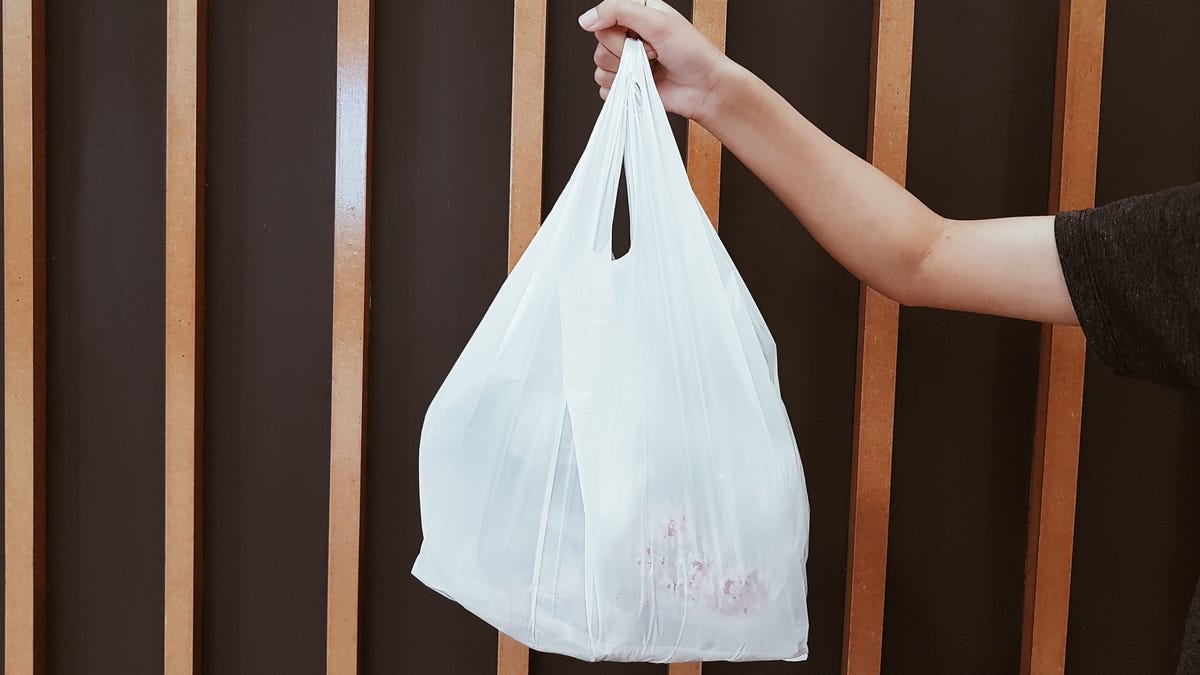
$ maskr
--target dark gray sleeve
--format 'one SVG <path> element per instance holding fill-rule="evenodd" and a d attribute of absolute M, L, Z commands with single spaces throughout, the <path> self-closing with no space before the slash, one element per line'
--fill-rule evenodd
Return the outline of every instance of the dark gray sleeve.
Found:
<path fill-rule="evenodd" d="M 1149 380 L 1200 396 L 1200 183 L 1130 198 L 1096 208 L 1059 213 L 1055 221 L 1055 234 L 1060 260 L 1075 311 L 1093 354 L 1120 374 Z"/>

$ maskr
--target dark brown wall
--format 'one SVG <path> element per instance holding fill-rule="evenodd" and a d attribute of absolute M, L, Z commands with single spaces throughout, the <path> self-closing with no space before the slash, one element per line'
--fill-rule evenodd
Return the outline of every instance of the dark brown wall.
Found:
<path fill-rule="evenodd" d="M 840 668 L 848 527 L 850 463 L 857 330 L 858 282 L 818 247 L 782 204 L 727 150 L 722 165 L 721 235 L 771 329 L 779 348 L 779 375 L 784 399 L 792 421 L 806 475 L 812 514 L 809 563 L 810 659 L 807 663 L 711 664 L 703 672 L 718 675 L 788 673 L 838 673 Z M 761 3 L 753 8 L 732 6 L 727 26 L 727 52 L 770 84 L 826 133 L 861 156 L 866 148 L 872 2 L 866 0 L 832 3 Z"/>
<path fill-rule="evenodd" d="M 900 321 L 892 501 L 883 657 L 884 672 L 1018 673 L 1027 518 L 1040 328 L 1028 322 L 928 309 L 903 309 Z M 920 1 L 916 5 L 908 179 L 909 188 L 931 207 L 949 218 L 975 218 L 1046 213 L 1048 198 L 1058 3 L 1033 0 L 1003 2 Z"/>
<path fill-rule="evenodd" d="M 506 3 L 458 3 L 426 0 L 404 3 L 376 2 L 374 160 L 372 203 L 371 323 L 366 431 L 365 534 L 362 569 L 362 672 L 447 674 L 495 672 L 496 632 L 454 603 L 423 586 L 409 573 L 421 541 L 417 486 L 417 443 L 426 407 L 506 275 L 512 38 L 512 6 Z"/>
<path fill-rule="evenodd" d="M 1200 402 L 1162 387 L 1118 377 L 1092 357 L 1086 369 L 1067 665 L 1068 673 L 1173 673 L 1181 641 L 1183 621 L 1200 571 Z M 1200 2 L 1162 0 L 1109 0 L 1101 106 L 1097 203 L 1200 180 Z"/>
<path fill-rule="evenodd" d="M 162 3 L 114 3 L 98 0 L 52 1 L 47 3 L 47 253 L 48 285 L 47 594 L 49 671 L 53 673 L 147 673 L 162 669 L 163 402 L 164 182 L 163 166 L 165 69 L 164 10 Z"/>
<path fill-rule="evenodd" d="M 207 346 L 203 656 L 209 673 L 319 673 L 324 669 L 336 0 L 209 0 Z M 49 632 L 52 673 L 156 672 L 162 659 L 162 275 L 164 18 L 161 5 L 54 0 L 49 3 Z M 416 581 L 408 574 L 420 540 L 416 473 L 417 439 L 426 406 L 505 276 L 512 15 L 509 3 L 376 2 L 372 300 L 362 575 L 362 669 L 364 673 L 486 673 L 494 669 L 495 631 Z M 889 673 L 1016 672 L 1037 350 L 1036 325 L 932 310 L 905 310 L 902 314 L 884 670 Z M 1194 526 L 1200 506 L 1200 407 L 1170 391 L 1114 378 L 1102 364 L 1088 362 L 1068 671 L 1170 673 L 1200 557 Z M 841 651 L 858 286 L 734 157 L 725 153 L 720 231 L 779 342 L 781 379 L 806 468 L 813 512 L 811 561 L 812 658 L 805 664 L 708 665 L 705 673 L 837 673 Z M 909 181 L 916 194 L 947 216 L 974 217 L 1040 213 L 1047 207 L 1056 2 L 917 2 Z M 1101 127 L 1098 201 L 1200 179 L 1200 12 L 1193 0 L 1110 0 Z M 820 127 L 861 156 L 865 149 L 871 1 L 730 3 L 727 51 L 768 81 Z M 600 104 L 591 76 L 592 40 L 574 25 L 585 0 L 550 0 L 543 211 L 550 209 L 578 156 Z M 663 666 L 596 664 L 534 653 L 533 674 L 666 672 Z"/>
<path fill-rule="evenodd" d="M 213 0 L 209 2 L 208 33 L 207 297 L 205 391 L 203 658 L 206 672 L 223 674 L 324 673 L 325 595 L 327 550 L 330 376 L 336 0 Z"/>

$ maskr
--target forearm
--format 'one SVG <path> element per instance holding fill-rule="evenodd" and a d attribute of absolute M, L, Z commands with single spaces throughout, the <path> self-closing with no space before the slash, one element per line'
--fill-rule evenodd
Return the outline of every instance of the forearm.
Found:
<path fill-rule="evenodd" d="M 917 286 L 923 261 L 928 257 L 947 223 L 891 179 L 825 135 L 768 86 L 746 70 L 732 65 L 702 118 L 698 119 L 775 193 L 827 251 L 857 277 L 878 290 L 902 302 L 920 303 Z"/>
<path fill-rule="evenodd" d="M 581 26 L 597 35 L 595 80 L 603 98 L 614 83 L 628 29 L 637 32 L 655 53 L 657 89 L 667 109 L 703 124 L 752 170 L 783 202 L 828 252 L 863 282 L 903 304 L 988 313 L 1047 322 L 1072 323 L 1076 320 L 1058 257 L 1053 216 L 957 221 L 940 217 L 894 181 L 825 135 L 761 80 L 728 59 L 692 27 L 688 20 L 662 1 L 606 0 L 580 17 Z"/>
<path fill-rule="evenodd" d="M 941 218 L 890 178 L 825 135 L 761 80 L 729 61 L 729 70 L 697 120 L 712 132 L 774 192 L 827 251 L 863 282 L 902 304 L 978 312 L 1052 323 L 1077 324 L 1058 257 L 1052 216 L 963 221 Z"/>

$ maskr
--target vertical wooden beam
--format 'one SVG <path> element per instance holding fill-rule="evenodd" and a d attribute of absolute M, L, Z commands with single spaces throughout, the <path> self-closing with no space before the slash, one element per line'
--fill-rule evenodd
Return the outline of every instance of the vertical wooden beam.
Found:
<path fill-rule="evenodd" d="M 701 675 L 702 669 L 702 663 L 695 662 L 689 663 L 672 663 L 669 667 L 669 675 Z"/>
<path fill-rule="evenodd" d="M 46 280 L 45 253 L 45 62 L 44 5 L 42 0 L 2 0 L 4 221 L 5 425 L 5 543 L 5 673 L 45 673 L 45 436 Z"/>
<path fill-rule="evenodd" d="M 529 671 L 529 649 L 522 644 L 504 634 L 499 634 L 497 661 L 497 675 L 526 675 Z"/>
<path fill-rule="evenodd" d="M 721 163 L 721 144 L 713 135 L 692 119 L 688 121 L 687 170 L 692 187 L 714 227 L 718 227 Z M 692 17 L 693 23 L 700 33 L 721 50 L 725 49 L 728 0 L 693 0 Z"/>
<path fill-rule="evenodd" d="M 688 120 L 687 158 L 686 167 L 692 188 L 714 227 L 719 226 L 719 207 L 722 147 L 719 140 L 694 120 Z M 721 51 L 725 51 L 728 0 L 693 0 L 692 21 L 697 30 Z M 702 663 L 690 663 L 674 663 L 669 666 L 669 675 L 701 675 Z"/>
<path fill-rule="evenodd" d="M 1063 673 L 1065 661 L 1085 356 L 1085 340 L 1080 328 L 1047 324 L 1042 326 L 1040 366 L 1033 464 L 1032 470 L 1022 638 L 1021 673 L 1026 674 Z M 1060 0 L 1050 197 L 1050 212 L 1091 207 L 1094 203 L 1106 0 Z"/>
<path fill-rule="evenodd" d="M 513 67 L 510 154 L 510 193 L 508 255 L 509 272 L 515 266 L 540 226 L 543 156 L 544 84 L 545 77 L 547 0 L 514 0 Z M 529 651 L 525 646 L 503 634 L 499 634 L 497 651 L 497 675 L 526 675 L 529 670 Z"/>
<path fill-rule="evenodd" d="M 369 293 L 369 210 L 373 2 L 369 0 L 338 0 L 337 50 L 333 307 L 332 322 L 332 374 L 327 611 L 327 674 L 354 675 L 358 670 L 358 634 L 363 450 Z"/>
<path fill-rule="evenodd" d="M 164 674 L 187 675 L 200 672 L 202 500 L 204 197 L 204 117 L 206 0 L 170 0 L 167 5 L 165 199 L 165 427 Z"/>
<path fill-rule="evenodd" d="M 514 267 L 541 224 L 541 205 L 543 150 L 544 90 L 546 48 L 546 0 L 514 0 L 513 70 L 510 159 L 510 200 L 508 254 L 509 271 Z"/>
<path fill-rule="evenodd" d="M 860 292 L 860 307 L 851 490 L 842 672 L 855 675 L 879 673 L 881 660 L 890 498 L 892 447 L 899 309 L 896 303 L 864 285 Z M 898 183 L 904 186 L 906 173 L 914 9 L 914 0 L 875 0 L 872 47 L 868 147 L 868 160 Z"/>

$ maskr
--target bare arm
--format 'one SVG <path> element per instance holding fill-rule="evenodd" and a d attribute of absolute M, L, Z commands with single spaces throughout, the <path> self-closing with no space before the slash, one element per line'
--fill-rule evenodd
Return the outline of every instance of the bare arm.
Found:
<path fill-rule="evenodd" d="M 903 304 L 945 308 L 1067 324 L 1077 324 L 1059 262 L 1051 216 L 958 221 L 940 217 L 894 181 L 822 133 L 765 83 L 721 54 L 664 2 L 649 0 L 648 8 L 631 0 L 607 0 L 598 6 L 593 24 L 586 13 L 579 22 L 598 36 L 596 79 L 605 97 L 617 65 L 626 27 L 641 34 L 658 60 L 656 78 L 665 106 L 704 125 L 753 171 L 786 205 L 832 256 L 865 283 Z"/>

